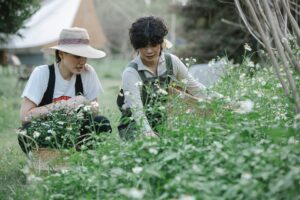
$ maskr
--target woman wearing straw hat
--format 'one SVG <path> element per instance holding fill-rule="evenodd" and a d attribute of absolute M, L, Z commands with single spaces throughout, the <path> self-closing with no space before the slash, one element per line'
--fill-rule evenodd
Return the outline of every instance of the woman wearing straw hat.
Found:
<path fill-rule="evenodd" d="M 122 81 L 122 88 L 118 97 L 117 103 L 122 113 L 120 124 L 118 127 L 120 138 L 129 139 L 134 139 L 137 133 L 141 133 L 147 136 L 158 136 L 158 127 L 165 119 L 163 112 L 163 106 L 158 107 L 164 100 L 159 97 L 167 94 L 166 90 L 171 80 L 186 82 L 187 91 L 195 97 L 206 98 L 208 97 L 205 92 L 205 86 L 195 80 L 188 72 L 187 68 L 177 56 L 164 52 L 163 48 L 169 48 L 173 45 L 164 39 L 168 32 L 167 28 L 161 19 L 156 17 L 151 16 L 137 19 L 132 25 L 129 31 L 130 40 L 132 45 L 137 52 L 137 56 L 132 60 L 123 72 Z M 221 95 L 214 93 L 215 97 Z"/>
<path fill-rule="evenodd" d="M 87 58 L 101 58 L 105 56 L 105 53 L 90 46 L 89 41 L 89 35 L 85 29 L 75 27 L 62 30 L 59 37 L 58 45 L 42 50 L 47 53 L 55 55 L 56 61 L 53 65 L 44 65 L 36 67 L 32 73 L 24 90 L 22 95 L 23 99 L 20 111 L 20 115 L 23 127 L 28 128 L 30 125 L 30 121 L 34 118 L 42 118 L 48 115 L 51 111 L 67 107 L 71 108 L 75 108 L 81 105 L 94 105 L 93 110 L 98 112 L 97 102 L 97 98 L 103 91 L 101 84 L 93 67 L 87 64 Z M 103 116 L 96 116 L 94 120 L 97 132 L 111 132 L 110 122 Z M 25 147 L 19 136 L 19 142 L 23 151 L 27 152 L 28 151 Z M 88 130 L 84 129 L 84 124 L 81 130 L 81 135 L 85 135 Z"/>

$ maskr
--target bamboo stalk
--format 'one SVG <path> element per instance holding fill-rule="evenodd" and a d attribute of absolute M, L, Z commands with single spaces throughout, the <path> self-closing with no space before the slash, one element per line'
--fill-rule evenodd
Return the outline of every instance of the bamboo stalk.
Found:
<path fill-rule="evenodd" d="M 295 31 L 296 37 L 297 35 L 298 42 L 300 42 L 300 29 L 297 22 L 293 16 L 292 15 L 290 9 L 288 9 L 288 7 L 285 1 L 282 1 L 283 7 L 283 8 L 287 14 L 289 19 L 294 31 Z"/>
<path fill-rule="evenodd" d="M 239 0 L 235 0 L 235 3 L 237 8 L 244 23 L 247 28 L 252 36 L 263 46 L 265 45 L 261 40 L 259 37 L 259 35 L 257 35 L 254 33 L 253 29 L 247 19 L 243 11 L 242 10 Z"/>
<path fill-rule="evenodd" d="M 262 40 L 265 45 L 266 50 L 270 56 L 271 58 L 272 65 L 279 80 L 281 84 L 286 95 L 289 96 L 289 90 L 283 78 L 280 73 L 279 66 L 279 65 L 275 56 L 272 50 L 271 49 L 271 45 L 268 38 L 265 33 L 254 9 L 252 5 L 249 1 L 250 0 L 245 0 L 246 4 L 250 11 L 250 13 L 252 17 L 254 20 L 254 22 L 258 29 L 259 34 L 260 33 Z M 236 2 L 239 0 L 235 0 Z"/>
<path fill-rule="evenodd" d="M 270 22 L 272 33 L 273 36 L 275 40 L 275 44 L 278 50 L 279 56 L 280 56 L 282 61 L 283 61 L 283 65 L 288 79 L 289 84 L 291 88 L 293 99 L 294 99 L 297 111 L 298 112 L 300 112 L 300 99 L 296 86 L 295 82 L 292 76 L 291 72 L 289 68 L 289 63 L 285 55 L 284 50 L 284 49 L 281 42 L 280 41 L 276 26 L 277 24 L 274 19 L 274 16 L 272 16 L 271 10 L 267 2 L 266 1 L 262 1 L 266 12 L 266 15 L 268 19 Z"/>

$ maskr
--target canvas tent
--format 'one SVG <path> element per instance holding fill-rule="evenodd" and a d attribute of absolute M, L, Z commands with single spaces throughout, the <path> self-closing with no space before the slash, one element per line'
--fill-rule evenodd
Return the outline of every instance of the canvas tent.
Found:
<path fill-rule="evenodd" d="M 97 48 L 103 48 L 106 42 L 106 38 L 97 17 L 93 0 L 43 0 L 41 7 L 25 24 L 26 29 L 21 29 L 19 33 L 23 35 L 23 39 L 17 36 L 12 36 L 7 43 L 0 47 L 1 48 L 18 55 L 23 63 L 30 65 L 31 64 L 41 64 L 44 62 L 43 55 L 40 51 L 41 48 L 54 45 L 57 43 L 60 31 L 64 28 L 72 27 L 76 26 L 85 28 L 89 31 L 91 45 Z"/>

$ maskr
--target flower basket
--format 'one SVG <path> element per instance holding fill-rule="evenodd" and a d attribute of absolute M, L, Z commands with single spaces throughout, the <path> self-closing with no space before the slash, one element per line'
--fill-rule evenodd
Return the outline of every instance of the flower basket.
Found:
<path fill-rule="evenodd" d="M 66 160 L 66 159 L 70 154 L 61 150 L 57 149 L 43 148 L 37 148 L 39 149 L 34 149 L 29 156 L 31 168 L 38 171 L 57 171 L 65 169 L 69 168 L 68 167 Z"/>
<path fill-rule="evenodd" d="M 190 114 L 190 113 L 198 117 L 206 117 L 211 115 L 212 114 L 212 110 L 208 108 L 198 106 L 201 101 L 201 99 L 193 96 L 184 91 L 180 90 L 182 89 L 178 87 L 169 87 L 168 90 L 169 98 L 172 100 L 166 105 L 167 113 L 168 117 L 172 117 L 177 116 L 183 113 Z"/>

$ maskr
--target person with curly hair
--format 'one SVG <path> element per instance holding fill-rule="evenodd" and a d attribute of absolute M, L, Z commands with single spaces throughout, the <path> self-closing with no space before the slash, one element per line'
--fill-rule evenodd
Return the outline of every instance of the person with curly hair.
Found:
<path fill-rule="evenodd" d="M 159 127 L 166 119 L 165 115 L 163 111 L 163 106 L 160 106 L 161 110 L 156 108 L 167 99 L 162 97 L 168 93 L 166 92 L 171 80 L 182 81 L 186 82 L 187 91 L 195 97 L 206 98 L 205 90 L 205 86 L 198 82 L 188 73 L 188 69 L 180 59 L 175 55 L 163 51 L 167 45 L 165 38 L 168 33 L 168 30 L 162 19 L 152 16 L 139 18 L 134 22 L 129 30 L 129 35 L 131 43 L 137 54 L 135 58 L 131 61 L 125 69 L 122 76 L 122 88 L 118 96 L 117 103 L 122 114 L 118 128 L 120 137 L 127 140 L 133 140 L 140 132 L 147 136 L 157 136 L 159 131 Z"/>

